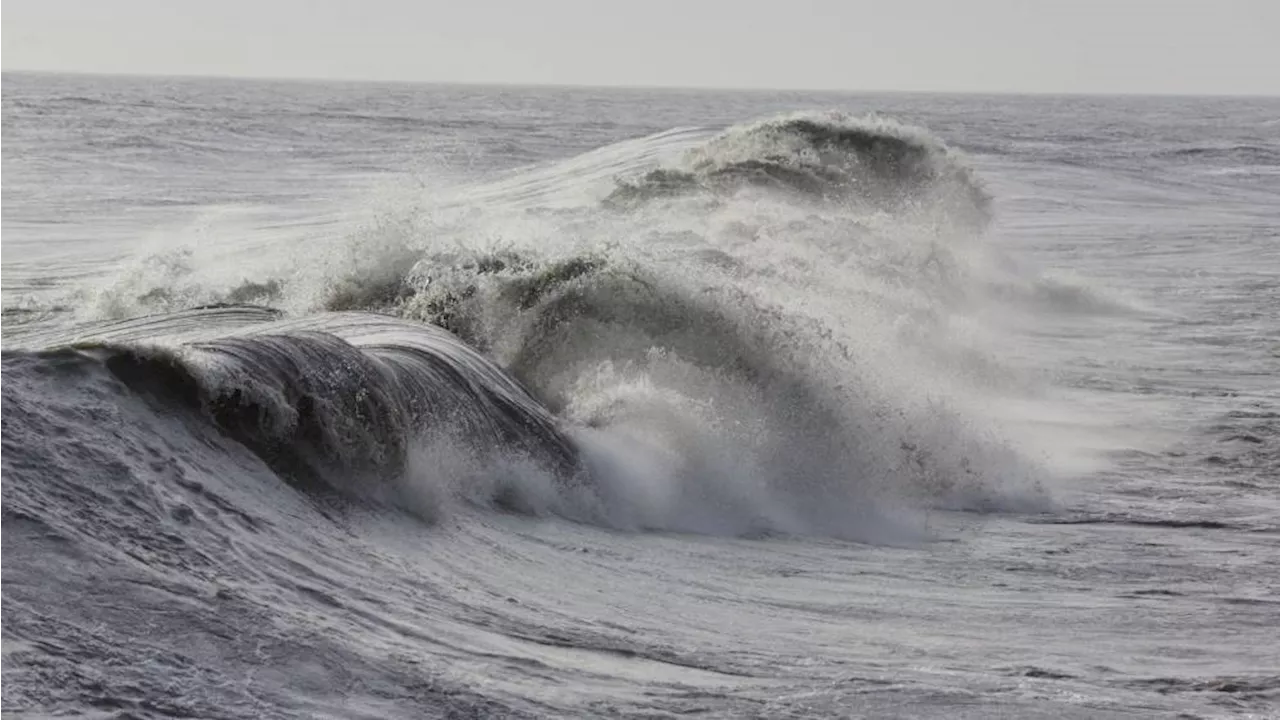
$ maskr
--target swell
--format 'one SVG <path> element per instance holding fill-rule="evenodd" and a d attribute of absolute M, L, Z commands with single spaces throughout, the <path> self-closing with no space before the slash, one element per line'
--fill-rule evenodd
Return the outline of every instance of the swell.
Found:
<path fill-rule="evenodd" d="M 444 331 L 413 323 L 352 315 L 309 318 L 308 322 L 253 325 L 227 336 L 157 347 L 144 343 L 82 342 L 71 348 L 43 351 L 42 358 L 51 364 L 65 364 L 68 353 L 96 360 L 133 392 L 159 402 L 162 408 L 186 407 L 198 410 L 224 434 L 246 446 L 285 480 L 308 491 L 394 501 L 418 439 L 430 433 L 464 439 L 474 449 L 520 455 L 568 480 L 577 476 L 579 463 L 575 449 L 550 415 L 499 368 Z M 199 312 L 185 314 L 182 324 L 199 321 Z"/>

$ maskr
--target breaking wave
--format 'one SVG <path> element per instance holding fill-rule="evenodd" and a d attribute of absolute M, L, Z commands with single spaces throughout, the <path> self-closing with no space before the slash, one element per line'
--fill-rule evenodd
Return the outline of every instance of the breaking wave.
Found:
<path fill-rule="evenodd" d="M 325 317 L 325 332 L 283 323 L 284 332 L 274 332 L 276 325 L 255 326 L 252 333 L 184 344 L 176 351 L 105 345 L 77 350 L 99 358 L 112 373 L 137 391 L 158 394 L 203 410 L 220 428 L 255 452 L 284 477 L 303 484 L 325 479 L 326 486 L 362 492 L 355 480 L 393 476 L 403 472 L 411 442 L 421 434 L 446 431 L 469 438 L 478 447 L 506 447 L 536 453 L 546 465 L 572 474 L 575 457 L 550 416 L 502 371 L 447 334 L 429 326 L 393 324 L 379 317 Z M 369 344 L 373 332 L 388 336 L 385 344 L 357 345 L 341 336 L 347 333 Z M 203 322 L 206 313 L 195 313 L 189 320 Z"/>
<path fill-rule="evenodd" d="M 458 501 L 521 512 L 548 513 L 613 527 L 722 534 L 799 533 L 882 538 L 910 508 L 1034 509 L 1047 503 L 1042 464 L 989 413 L 989 377 L 1005 373 L 998 354 L 963 331 L 964 311 L 990 299 L 981 233 L 990 213 L 988 196 L 960 156 L 924 130 L 881 119 L 810 113 L 777 118 L 721 131 L 666 133 L 455 192 L 452 198 L 369 223 L 336 245 L 288 252 L 288 270 L 263 262 L 261 275 L 209 269 L 197 256 L 133 267 L 81 304 L 98 314 L 71 331 L 25 333 L 14 340 L 27 351 L 6 353 L 6 374 L 45 373 L 45 365 L 103 368 L 116 385 L 97 389 L 147 398 L 158 413 L 187 412 L 249 449 L 288 484 L 314 496 L 391 503 L 432 519 Z M 122 321 L 108 319 L 156 311 L 170 313 Z M 270 304 L 280 310 L 242 307 L 245 302 Z"/>
<path fill-rule="evenodd" d="M 861 118 L 839 113 L 789 115 L 734 127 L 683 154 L 676 162 L 621 181 L 604 202 L 613 207 L 631 207 L 652 199 L 702 193 L 720 196 L 749 188 L 791 192 L 807 198 L 849 202 L 896 213 L 908 210 L 945 211 L 950 221 L 983 224 L 989 219 L 989 198 L 972 172 L 948 147 L 926 131 L 883 118 Z"/>

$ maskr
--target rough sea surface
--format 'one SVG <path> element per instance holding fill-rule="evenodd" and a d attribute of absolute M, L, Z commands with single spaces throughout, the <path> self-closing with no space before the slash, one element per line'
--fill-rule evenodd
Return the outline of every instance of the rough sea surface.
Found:
<path fill-rule="evenodd" d="M 978 718 L 1279 717 L 1280 707 L 1280 99 L 887 95 L 393 85 L 4 74 L 3 83 L 3 710 L 7 716 L 174 717 L 898 717 Z"/>

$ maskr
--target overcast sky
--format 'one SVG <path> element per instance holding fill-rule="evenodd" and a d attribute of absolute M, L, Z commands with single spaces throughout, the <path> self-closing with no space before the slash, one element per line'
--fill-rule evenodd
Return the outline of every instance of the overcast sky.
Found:
<path fill-rule="evenodd" d="M 184 0 L 8 0 L 3 3 L 3 69 L 432 81 L 873 90 L 1204 93 L 1280 94 L 1280 0 L 769 0 Z"/>

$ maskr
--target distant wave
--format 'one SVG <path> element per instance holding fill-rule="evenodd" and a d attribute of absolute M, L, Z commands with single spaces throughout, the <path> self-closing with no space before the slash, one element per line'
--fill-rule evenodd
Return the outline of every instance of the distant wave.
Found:
<path fill-rule="evenodd" d="M 1249 165 L 1271 165 L 1280 164 L 1280 147 L 1248 144 L 1236 144 L 1234 145 L 1204 145 L 1165 150 L 1156 155 L 1160 157 L 1201 161 L 1208 160 L 1227 161 Z"/>
<path fill-rule="evenodd" d="M 1030 280 L 1015 276 L 989 280 L 988 289 L 992 296 L 1009 304 L 1054 313 L 1075 313 L 1101 315 L 1124 314 L 1135 312 L 1136 308 L 1115 297 L 1080 282 L 1049 276 L 1038 277 Z"/>
<path fill-rule="evenodd" d="M 124 134 L 108 136 L 100 139 L 91 140 L 86 144 L 90 147 L 103 150 L 134 150 L 147 151 L 167 148 L 172 146 L 150 135 L 134 134 Z"/>
<path fill-rule="evenodd" d="M 5 102 L 19 108 L 30 109 L 43 109 L 51 105 L 78 106 L 92 106 L 107 105 L 109 101 L 99 98 L 74 95 L 65 95 L 38 99 L 40 100 L 12 99 L 6 97 Z"/>

